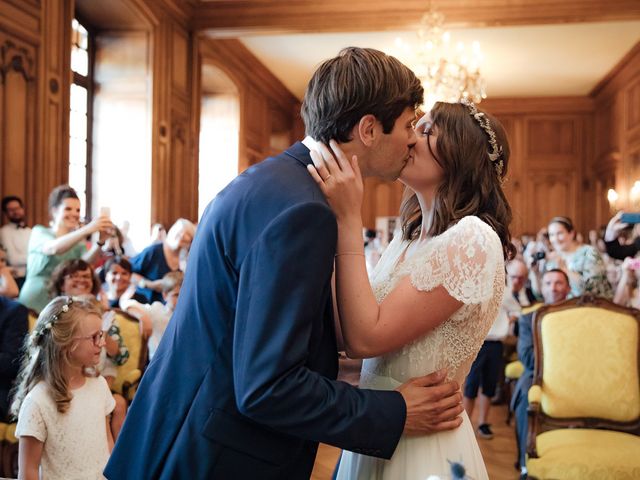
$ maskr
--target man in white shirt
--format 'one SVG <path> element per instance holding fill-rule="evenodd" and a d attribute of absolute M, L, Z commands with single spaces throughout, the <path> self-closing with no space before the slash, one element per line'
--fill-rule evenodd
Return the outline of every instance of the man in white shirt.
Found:
<path fill-rule="evenodd" d="M 25 280 L 29 238 L 32 230 L 26 225 L 26 217 L 23 202 L 18 196 L 7 196 L 2 199 L 2 211 L 9 223 L 0 228 L 0 242 L 7 251 L 7 260 L 17 284 L 21 288 Z"/>

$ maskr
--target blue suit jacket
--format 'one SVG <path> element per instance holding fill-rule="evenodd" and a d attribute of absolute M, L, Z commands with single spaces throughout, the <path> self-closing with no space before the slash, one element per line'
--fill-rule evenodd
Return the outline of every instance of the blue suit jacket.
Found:
<path fill-rule="evenodd" d="M 285 152 L 251 167 L 227 186 L 206 209 L 194 240 L 177 308 L 158 349 L 143 378 L 105 472 L 108 479 L 245 479 L 306 479 L 310 475 L 319 441 L 357 452 L 390 458 L 404 427 L 406 408 L 400 393 L 359 390 L 336 380 L 337 360 L 330 285 L 337 232 L 336 220 L 323 196 L 304 166 L 310 163 L 308 149 L 299 142 Z"/>
<path fill-rule="evenodd" d="M 0 296 L 0 421 L 5 421 L 8 413 L 10 399 L 9 394 L 18 373 L 22 356 L 21 349 L 24 343 L 24 339 L 28 332 L 28 309 L 16 301 Z"/>

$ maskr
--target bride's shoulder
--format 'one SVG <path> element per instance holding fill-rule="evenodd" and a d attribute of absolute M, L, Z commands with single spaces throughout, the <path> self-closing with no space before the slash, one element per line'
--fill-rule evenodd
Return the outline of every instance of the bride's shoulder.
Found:
<path fill-rule="evenodd" d="M 471 234 L 479 234 L 485 236 L 490 236 L 498 238 L 497 234 L 491 226 L 477 216 L 470 215 L 462 218 L 445 232 L 450 235 Z"/>

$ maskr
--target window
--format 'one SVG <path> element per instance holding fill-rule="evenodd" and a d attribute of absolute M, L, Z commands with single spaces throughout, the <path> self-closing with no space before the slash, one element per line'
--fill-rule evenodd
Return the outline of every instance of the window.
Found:
<path fill-rule="evenodd" d="M 207 205 L 238 173 L 238 154 L 240 119 L 240 104 L 238 90 L 233 81 L 227 74 L 214 64 L 205 62 L 202 66 L 201 75 L 202 90 L 199 145 L 199 185 L 198 218 L 200 218 Z"/>
<path fill-rule="evenodd" d="M 73 19 L 72 24 L 71 66 L 73 76 L 70 94 L 70 131 L 69 154 L 69 184 L 77 191 L 81 204 L 81 214 L 84 218 L 90 209 L 89 201 L 91 197 L 88 188 L 90 184 L 90 147 L 89 143 L 91 83 L 90 36 L 87 30 L 77 19 Z"/>
<path fill-rule="evenodd" d="M 201 124 L 199 144 L 199 207 L 198 218 L 200 218 L 206 206 L 238 173 L 239 104 L 238 94 L 203 95 L 201 106 Z"/>

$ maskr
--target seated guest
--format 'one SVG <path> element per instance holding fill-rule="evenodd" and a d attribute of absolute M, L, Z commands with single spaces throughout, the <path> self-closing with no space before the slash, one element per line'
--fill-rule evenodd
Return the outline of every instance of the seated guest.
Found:
<path fill-rule="evenodd" d="M 527 307 L 533 304 L 536 300 L 531 288 L 527 286 L 528 274 L 529 273 L 526 265 L 524 261 L 519 259 L 515 259 L 508 262 L 506 269 L 507 271 L 507 278 L 511 293 L 513 297 L 521 307 Z"/>
<path fill-rule="evenodd" d="M 0 421 L 7 421 L 10 403 L 10 393 L 13 383 L 17 376 L 21 360 L 21 349 L 28 331 L 28 312 L 27 308 L 15 301 L 0 296 Z"/>
<path fill-rule="evenodd" d="M 137 292 L 146 297 L 146 303 L 161 302 L 162 280 L 164 275 L 171 271 L 184 270 L 184 262 L 195 233 L 195 227 L 192 222 L 181 218 L 176 221 L 167 234 L 166 239 L 159 243 L 155 243 L 145 248 L 142 252 L 131 259 L 132 269 L 135 275 L 133 280 L 138 286 Z"/>
<path fill-rule="evenodd" d="M 515 388 L 511 406 L 516 418 L 516 430 L 520 467 L 523 475 L 526 476 L 526 465 L 525 461 L 528 415 L 527 417 L 528 399 L 528 392 L 533 380 L 534 358 L 532 328 L 531 324 L 534 312 L 531 312 L 520 317 L 518 321 L 519 325 L 519 334 L 517 348 L 519 358 L 525 369 L 518 381 Z M 550 304 L 565 300 L 571 291 L 569 278 L 563 270 L 553 269 L 545 272 L 542 277 L 542 294 L 545 304 Z"/>
<path fill-rule="evenodd" d="M 106 298 L 110 308 L 120 308 L 120 297 L 127 291 L 131 284 L 132 267 L 130 262 L 124 256 L 116 256 L 109 259 L 104 265 L 103 270 L 106 287 Z M 146 303 L 146 298 L 139 293 L 135 292 L 132 298 L 141 303 Z"/>
<path fill-rule="evenodd" d="M 0 243 L 4 246 L 7 251 L 7 260 L 17 284 L 20 289 L 25 280 L 28 248 L 28 244 L 31 233 L 31 228 L 27 227 L 25 211 L 22 200 L 16 196 L 7 196 L 2 199 L 2 211 L 9 223 L 0 228 Z"/>
<path fill-rule="evenodd" d="M 113 312 L 104 312 L 105 308 L 96 297 L 100 290 L 100 284 L 91 265 L 81 259 L 63 261 L 54 271 L 51 276 L 50 291 L 52 298 L 61 296 L 80 297 L 90 297 L 103 314 L 103 330 L 107 332 L 104 337 L 105 343 L 102 348 L 100 361 L 96 368 L 96 373 L 103 376 L 111 389 L 117 373 L 117 366 L 124 364 L 129 359 L 129 351 L 124 343 L 118 326 L 113 323 L 115 316 Z M 126 401 L 121 395 L 114 393 L 115 406 L 111 419 L 111 427 L 113 438 L 116 439 L 118 435 L 126 414 Z"/>
<path fill-rule="evenodd" d="M 8 298 L 16 298 L 19 294 L 19 287 L 12 274 L 11 268 L 7 264 L 7 252 L 1 244 L 0 247 L 0 296 Z"/>
<path fill-rule="evenodd" d="M 175 309 L 184 277 L 182 271 L 168 272 L 162 279 L 162 292 L 164 303 L 159 302 L 155 302 L 150 305 L 140 303 L 133 299 L 128 299 L 126 294 L 121 297 L 121 308 L 139 319 L 143 336 L 148 339 L 148 347 L 149 359 L 151 360 L 155 353 Z"/>
<path fill-rule="evenodd" d="M 49 211 L 51 218 L 51 224 L 50 228 L 40 225 L 34 227 L 29 241 L 26 280 L 20 292 L 19 302 L 39 313 L 49 301 L 47 286 L 52 272 L 60 263 L 70 259 L 82 259 L 88 262 L 93 262 L 97 257 L 105 241 L 110 235 L 113 225 L 107 215 L 99 216 L 84 226 L 80 226 L 80 201 L 74 189 L 67 185 L 62 185 L 55 188 L 49 196 Z M 86 237 L 99 232 L 98 239 L 88 251 L 85 243 Z"/>

